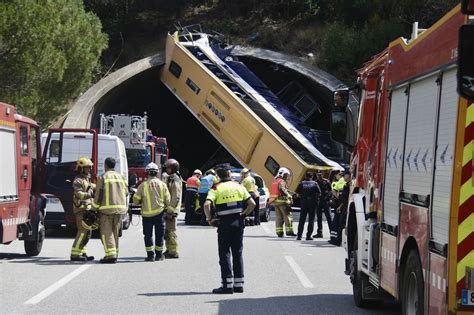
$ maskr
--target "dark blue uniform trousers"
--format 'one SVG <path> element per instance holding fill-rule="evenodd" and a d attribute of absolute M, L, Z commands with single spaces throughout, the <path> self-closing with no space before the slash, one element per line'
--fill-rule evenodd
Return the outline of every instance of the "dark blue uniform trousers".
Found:
<path fill-rule="evenodd" d="M 238 214 L 238 217 L 232 215 L 233 218 L 220 217 L 219 225 L 217 231 L 218 237 L 219 262 L 221 270 L 222 283 L 224 288 L 243 287 L 244 282 L 243 251 L 243 234 L 245 225 L 243 220 Z M 232 262 L 231 259 L 231 254 L 232 256 Z"/>
<path fill-rule="evenodd" d="M 142 217 L 144 239 L 145 245 L 147 252 L 155 250 L 157 252 L 162 252 L 163 248 L 165 224 L 164 219 L 164 211 L 159 214 L 152 217 Z M 155 232 L 155 243 L 153 243 L 153 229 Z"/>

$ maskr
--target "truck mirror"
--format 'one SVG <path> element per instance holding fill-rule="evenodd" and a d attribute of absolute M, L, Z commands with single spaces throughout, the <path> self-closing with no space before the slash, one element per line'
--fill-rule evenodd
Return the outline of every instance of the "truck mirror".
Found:
<path fill-rule="evenodd" d="M 333 95 L 334 95 L 334 106 L 336 110 L 345 110 L 348 105 L 349 99 L 349 90 L 347 89 L 343 89 L 345 90 L 336 90 Z"/>
<path fill-rule="evenodd" d="M 333 111 L 331 114 L 331 137 L 336 141 L 344 144 L 346 143 L 347 129 L 347 115 L 345 111 Z"/>
<path fill-rule="evenodd" d="M 460 28 L 459 39 L 459 44 L 458 51 L 459 49 L 458 66 L 458 93 L 462 96 L 469 99 L 474 99 L 474 25 L 464 25 Z"/>
<path fill-rule="evenodd" d="M 133 187 L 137 185 L 138 181 L 138 177 L 137 174 L 134 173 L 129 176 L 129 187 Z"/>
<path fill-rule="evenodd" d="M 474 0 L 462 0 L 461 7 L 461 12 L 466 15 L 474 15 Z"/>

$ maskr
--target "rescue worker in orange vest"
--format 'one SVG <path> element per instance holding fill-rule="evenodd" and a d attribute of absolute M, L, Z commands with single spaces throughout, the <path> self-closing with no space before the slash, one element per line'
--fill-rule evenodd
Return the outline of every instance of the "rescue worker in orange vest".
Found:
<path fill-rule="evenodd" d="M 100 233 L 105 252 L 105 257 L 100 260 L 100 263 L 116 264 L 119 252 L 119 233 L 122 222 L 123 215 L 127 213 L 127 200 L 128 190 L 127 183 L 122 175 L 114 171 L 116 163 L 114 158 L 109 157 L 105 159 L 105 173 L 98 177 L 95 197 L 92 206 L 99 210 L 100 220 Z"/>
<path fill-rule="evenodd" d="M 185 224 L 187 225 L 191 224 L 192 219 L 196 209 L 196 202 L 198 198 L 198 190 L 200 186 L 200 179 L 203 173 L 197 168 L 193 173 L 193 175 L 187 179 L 186 183 L 185 206 Z"/>
<path fill-rule="evenodd" d="M 256 185 L 255 180 L 251 175 L 249 169 L 245 168 L 241 170 L 241 183 L 247 190 L 256 204 L 255 208 L 254 209 L 254 217 L 248 219 L 248 225 L 260 225 L 259 208 L 259 193 Z"/>
<path fill-rule="evenodd" d="M 165 162 L 164 166 L 167 174 L 168 174 L 166 183 L 170 193 L 170 204 L 166 210 L 165 219 L 166 230 L 165 231 L 165 236 L 166 250 L 164 254 L 166 258 L 179 258 L 177 235 L 176 231 L 177 227 L 176 221 L 181 208 L 182 190 L 182 183 L 183 181 L 179 173 L 180 166 L 177 160 L 173 159 L 170 159 Z"/>
<path fill-rule="evenodd" d="M 81 223 L 85 212 L 90 210 L 94 194 L 95 185 L 91 181 L 91 171 L 93 164 L 89 158 L 85 157 L 81 157 L 76 163 L 76 170 L 78 173 L 73 182 L 73 209 L 76 219 L 77 234 L 71 250 L 71 261 L 82 261 L 93 260 L 94 256 L 87 256 L 86 251 L 86 245 L 90 239 L 91 235 L 91 230 L 85 229 Z"/>
<path fill-rule="evenodd" d="M 141 205 L 141 210 L 145 248 L 147 255 L 145 261 L 151 262 L 164 260 L 163 250 L 165 226 L 164 215 L 165 208 L 169 207 L 170 199 L 170 195 L 166 184 L 159 179 L 157 177 L 159 171 L 158 166 L 154 163 L 149 163 L 145 169 L 148 179 L 141 183 L 133 197 L 134 203 Z M 155 232 L 155 242 L 152 241 L 153 229 Z"/>
<path fill-rule="evenodd" d="M 218 240 L 219 261 L 221 272 L 222 286 L 212 291 L 215 294 L 223 294 L 244 293 L 244 270 L 242 252 L 243 254 L 243 235 L 245 226 L 244 221 L 244 217 L 250 214 L 255 207 L 255 203 L 245 188 L 241 185 L 231 180 L 230 170 L 228 166 L 222 166 L 217 169 L 217 173 L 221 181 L 215 188 L 209 191 L 204 205 L 204 209 L 207 221 L 211 226 L 217 226 Z M 214 204 L 217 218 L 211 215 L 211 204 Z"/>
<path fill-rule="evenodd" d="M 284 228 L 283 227 L 283 223 L 285 223 L 285 231 L 287 236 L 296 236 L 293 230 L 293 221 L 290 206 L 292 202 L 292 197 L 288 190 L 287 181 L 290 175 L 290 171 L 286 168 L 283 167 L 278 170 L 277 175 L 270 188 L 270 193 L 269 204 L 274 206 L 276 217 L 275 226 L 276 224 L 276 233 L 278 237 L 283 237 Z"/>

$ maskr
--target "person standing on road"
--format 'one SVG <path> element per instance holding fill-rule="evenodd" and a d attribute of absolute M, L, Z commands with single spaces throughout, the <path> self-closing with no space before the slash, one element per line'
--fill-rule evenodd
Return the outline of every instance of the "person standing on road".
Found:
<path fill-rule="evenodd" d="M 336 246 L 340 246 L 342 241 L 342 232 L 345 226 L 347 213 L 347 209 L 349 196 L 350 182 L 349 183 L 350 177 L 350 172 L 345 172 L 344 177 L 345 184 L 339 196 L 338 201 L 338 205 L 335 211 L 338 220 L 335 224 L 335 228 L 336 236 L 335 238 L 331 238 L 328 242 Z"/>
<path fill-rule="evenodd" d="M 200 179 L 203 173 L 197 168 L 193 173 L 193 175 L 187 179 L 186 185 L 185 204 L 185 224 L 187 225 L 191 224 L 192 217 L 196 209 L 196 201 L 198 198 L 198 190 L 200 186 Z"/>
<path fill-rule="evenodd" d="M 244 168 L 241 172 L 241 183 L 247 190 L 256 204 L 255 208 L 254 209 L 254 217 L 249 219 L 249 225 L 253 226 L 254 225 L 260 225 L 259 206 L 259 193 L 256 185 L 255 180 L 250 174 L 250 170 L 246 168 Z"/>
<path fill-rule="evenodd" d="M 314 221 L 316 210 L 318 205 L 321 192 L 319 185 L 313 180 L 313 176 L 314 176 L 312 172 L 307 172 L 305 175 L 305 179 L 297 186 L 296 193 L 299 195 L 301 203 L 301 209 L 299 222 L 298 227 L 297 240 L 301 240 L 303 232 L 306 216 L 308 216 L 308 225 L 307 229 L 306 240 L 314 240 L 311 236 L 313 232 L 314 226 Z"/>
<path fill-rule="evenodd" d="M 331 197 L 332 192 L 331 191 L 331 184 L 328 180 L 323 177 L 322 171 L 318 171 L 316 174 L 316 181 L 319 186 L 321 191 L 321 195 L 318 206 L 317 211 L 317 234 L 313 235 L 314 238 L 323 238 L 323 232 L 322 217 L 324 212 L 328 226 L 330 232 L 332 225 L 332 220 L 329 207 L 329 201 Z"/>
<path fill-rule="evenodd" d="M 100 220 L 100 233 L 105 252 L 105 257 L 99 263 L 108 263 L 115 264 L 119 253 L 119 236 L 123 215 L 127 213 L 127 203 L 128 189 L 126 179 L 114 170 L 116 163 L 114 158 L 109 157 L 105 159 L 105 173 L 98 177 L 95 197 L 93 202 L 92 207 L 99 210 Z"/>
<path fill-rule="evenodd" d="M 204 207 L 204 211 L 208 223 L 213 226 L 217 226 L 219 257 L 219 261 L 221 272 L 222 286 L 212 291 L 215 294 L 222 294 L 243 293 L 244 289 L 243 246 L 243 235 L 245 226 L 244 221 L 245 216 L 251 214 L 256 204 L 246 189 L 238 183 L 231 180 L 231 176 L 230 169 L 226 167 L 217 168 L 217 173 L 221 181 L 216 188 L 209 191 Z M 215 206 L 217 218 L 211 217 L 211 206 L 212 202 Z"/>
<path fill-rule="evenodd" d="M 284 228 L 283 227 L 283 223 L 285 223 L 285 231 L 287 236 L 295 236 L 293 229 L 293 221 L 290 206 L 292 202 L 292 198 L 288 190 L 287 181 L 290 175 L 290 171 L 286 168 L 283 167 L 278 170 L 277 175 L 274 180 L 270 187 L 270 193 L 269 204 L 274 206 L 275 210 L 276 218 L 275 222 L 276 228 L 276 233 L 278 237 L 283 237 Z"/>
<path fill-rule="evenodd" d="M 199 195 L 199 199 L 201 210 L 201 222 L 200 222 L 202 226 L 207 226 L 208 224 L 207 225 L 205 214 L 203 208 L 204 210 L 204 204 L 206 200 L 209 191 L 218 181 L 216 177 L 216 173 L 213 169 L 209 169 L 211 170 L 206 171 L 205 175 L 201 180 L 200 186 L 198 190 Z"/>
<path fill-rule="evenodd" d="M 149 163 L 146 167 L 147 180 L 140 184 L 136 192 L 133 197 L 134 203 L 141 205 L 141 210 L 145 248 L 147 255 L 145 261 L 149 261 L 151 262 L 164 260 L 163 249 L 165 225 L 164 218 L 164 210 L 170 206 L 170 195 L 166 184 L 159 179 L 157 177 L 159 171 L 158 166 L 154 163 Z M 155 232 L 155 241 L 153 244 L 153 229 Z"/>
<path fill-rule="evenodd" d="M 90 210 L 94 194 L 95 185 L 91 181 L 91 171 L 93 164 L 89 158 L 85 157 L 81 157 L 76 163 L 76 170 L 78 173 L 73 182 L 73 209 L 76 219 L 77 234 L 71 250 L 71 261 L 89 261 L 95 258 L 92 256 L 87 256 L 86 250 L 86 246 L 91 236 L 91 231 L 84 228 L 81 223 L 85 212 Z"/>
<path fill-rule="evenodd" d="M 167 178 L 167 184 L 170 195 L 170 203 L 167 209 L 165 217 L 165 223 L 166 227 L 165 238 L 166 250 L 164 254 L 166 258 L 176 259 L 179 258 L 178 247 L 178 239 L 176 231 L 177 229 L 177 217 L 181 209 L 182 191 L 182 185 L 183 181 L 179 173 L 180 166 L 177 160 L 173 159 L 170 159 L 165 162 L 164 166 L 167 174 L 169 175 Z"/>

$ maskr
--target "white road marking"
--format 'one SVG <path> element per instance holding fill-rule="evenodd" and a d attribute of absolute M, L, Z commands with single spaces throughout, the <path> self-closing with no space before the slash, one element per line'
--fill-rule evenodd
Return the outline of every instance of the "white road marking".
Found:
<path fill-rule="evenodd" d="M 73 279 L 86 270 L 92 266 L 90 265 L 83 265 L 61 279 L 44 290 L 24 303 L 25 304 L 33 305 L 38 303 L 66 284 Z"/>
<path fill-rule="evenodd" d="M 291 256 L 285 256 L 285 258 L 288 263 L 302 284 L 304 288 L 313 288 L 314 286 L 306 276 L 300 267 Z"/>
<path fill-rule="evenodd" d="M 261 223 L 260 225 L 267 234 L 272 234 L 272 233 L 267 224 L 265 223 Z"/>

